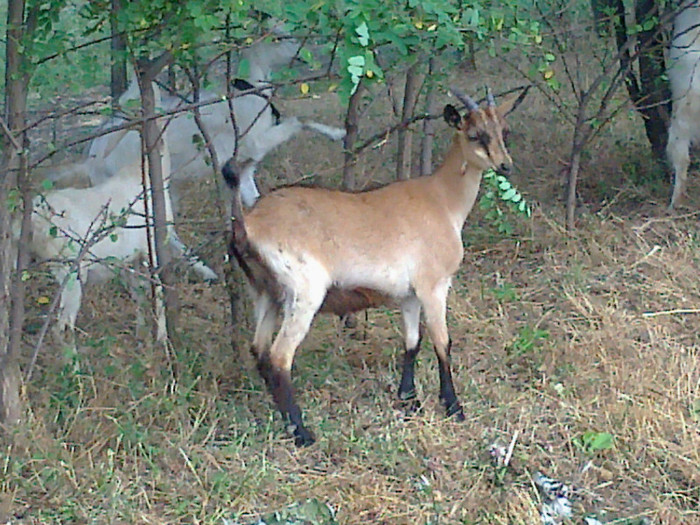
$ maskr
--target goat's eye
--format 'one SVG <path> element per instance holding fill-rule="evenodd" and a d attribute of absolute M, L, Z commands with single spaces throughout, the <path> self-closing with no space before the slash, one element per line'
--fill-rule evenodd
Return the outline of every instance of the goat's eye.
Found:
<path fill-rule="evenodd" d="M 468 134 L 467 136 L 468 140 L 472 142 L 476 142 L 479 141 L 479 134 L 475 133 L 473 134 Z"/>

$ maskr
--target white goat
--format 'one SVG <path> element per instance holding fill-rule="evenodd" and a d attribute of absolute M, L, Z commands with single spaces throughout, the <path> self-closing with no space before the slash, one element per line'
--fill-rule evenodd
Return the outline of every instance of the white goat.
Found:
<path fill-rule="evenodd" d="M 55 183 L 58 188 L 70 187 L 81 188 L 98 187 L 110 180 L 116 174 L 130 174 L 141 167 L 141 139 L 138 130 L 122 130 L 102 136 L 99 140 L 100 154 L 87 157 L 79 161 L 56 166 L 49 166 L 36 169 L 34 174 L 39 179 L 47 179 Z M 171 229 L 168 240 L 174 256 L 183 259 L 190 268 L 205 281 L 210 282 L 219 280 L 217 274 L 197 257 L 180 239 L 175 230 Z M 134 183 L 132 178 L 127 177 L 121 183 L 115 182 L 97 191 L 105 195 L 111 189 L 130 196 L 140 191 L 141 185 L 140 179 Z M 135 78 L 120 98 L 119 104 L 124 107 L 131 101 L 141 100 L 138 85 Z M 170 178 L 171 152 L 163 158 L 168 164 L 168 171 L 164 171 L 165 178 Z M 166 128 L 164 135 L 166 143 L 171 143 L 170 131 Z M 162 109 L 162 96 L 158 88 L 157 94 L 159 109 Z M 120 156 L 117 163 L 116 155 Z"/>
<path fill-rule="evenodd" d="M 315 439 L 303 424 L 301 411 L 294 399 L 291 381 L 291 369 L 295 351 L 304 338 L 317 311 L 340 315 L 386 304 L 397 305 L 402 309 L 406 352 L 398 394 L 404 400 L 415 399 L 414 362 L 420 347 L 420 315 L 422 310 L 439 361 L 440 397 L 448 415 L 463 419 L 463 412 L 455 393 L 450 366 L 450 342 L 446 322 L 446 301 L 452 278 L 463 256 L 461 230 L 477 196 L 483 171 L 492 168 L 507 172 L 513 163 L 504 143 L 505 116 L 514 107 L 516 100 L 512 99 L 496 107 L 491 94 L 486 107 L 480 108 L 470 97 L 454 92 L 470 111 L 463 119 L 451 104 L 444 109 L 445 121 L 457 130 L 452 145 L 442 165 L 431 176 L 393 183 L 376 190 L 354 193 L 307 187 L 285 187 L 262 197 L 248 213 L 243 213 L 239 193 L 235 192 L 233 234 L 229 249 L 247 275 L 253 296 L 256 326 L 252 348 L 260 373 L 266 382 L 280 411 L 291 427 L 297 445 L 308 445 Z M 223 169 L 224 177 L 236 192 L 239 188 L 238 173 L 243 167 L 230 160 Z M 283 319 L 274 341 L 272 337 L 279 313 Z"/>
<path fill-rule="evenodd" d="M 674 21 L 673 36 L 669 52 L 669 65 L 667 69 L 672 95 L 673 107 L 667 147 L 667 155 L 674 171 L 674 186 L 670 207 L 676 206 L 685 189 L 688 168 L 690 163 L 689 152 L 690 146 L 700 138 L 700 6 L 696 0 L 682 2 Z"/>
<path fill-rule="evenodd" d="M 153 211 L 150 189 L 145 199 L 142 187 L 141 155 L 131 155 L 132 163 L 124 166 L 117 175 L 94 187 L 57 189 L 35 198 L 32 219 L 33 234 L 31 244 L 32 255 L 49 262 L 52 273 L 59 284 L 67 281 L 61 292 L 57 328 L 61 337 L 68 328 L 73 341 L 75 322 L 80 308 L 83 285 L 106 280 L 114 276 L 113 262 L 131 263 L 147 257 L 151 240 L 153 223 L 146 211 Z M 166 177 L 170 170 L 170 159 L 167 140 L 162 140 L 160 152 L 163 173 Z M 158 341 L 167 337 L 163 308 L 158 305 Z M 166 211 L 169 237 L 175 235 L 172 225 L 172 206 L 166 189 Z M 126 274 L 134 294 L 137 282 L 130 271 Z M 75 260 L 81 252 L 85 252 L 77 265 Z M 112 140 L 119 141 L 119 135 L 113 134 Z"/>
<path fill-rule="evenodd" d="M 291 138 L 304 128 L 316 131 L 338 141 L 345 136 L 345 129 L 329 127 L 312 121 L 304 122 L 295 117 L 279 120 L 279 114 L 269 100 L 273 90 L 270 82 L 272 72 L 289 64 L 299 51 L 299 43 L 293 40 L 288 39 L 273 43 L 259 43 L 243 51 L 242 56 L 249 65 L 248 81 L 237 81 L 236 85 L 238 89 L 251 92 L 233 98 L 232 103 L 235 126 L 232 120 L 228 101 L 222 96 L 205 90 L 199 95 L 202 102 L 217 100 L 218 102 L 201 107 L 200 112 L 203 125 L 211 139 L 218 157 L 222 162 L 232 157 L 238 148 L 238 160 L 251 159 L 255 161 L 247 171 L 241 182 L 241 190 L 244 204 L 251 206 L 260 195 L 254 179 L 255 163 L 260 162 L 268 153 Z M 192 114 L 182 113 L 172 118 L 168 126 L 169 139 L 171 143 L 172 165 L 171 195 L 177 207 L 180 183 L 210 174 L 212 170 L 204 140 Z M 103 159 L 106 169 L 100 174 L 109 176 L 118 172 L 134 151 L 138 151 L 139 138 L 137 133 L 133 133 L 110 153 L 106 151 L 109 134 L 94 140 L 88 150 L 88 156 Z M 187 105 L 186 101 L 171 96 L 163 98 L 163 110 L 172 111 Z M 105 130 L 123 122 L 115 118 L 105 124 Z"/>

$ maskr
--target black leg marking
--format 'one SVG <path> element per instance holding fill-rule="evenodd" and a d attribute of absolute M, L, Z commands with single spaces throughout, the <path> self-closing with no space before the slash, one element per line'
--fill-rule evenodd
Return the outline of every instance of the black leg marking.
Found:
<path fill-rule="evenodd" d="M 457 421 L 465 421 L 463 410 L 456 396 L 450 366 L 451 339 L 445 352 L 447 356 L 445 360 L 439 359 L 440 393 L 439 399 L 445 408 L 448 417 L 454 416 Z"/>
<path fill-rule="evenodd" d="M 404 353 L 403 368 L 398 393 L 400 400 L 405 401 L 413 401 L 408 408 L 412 411 L 417 410 L 420 405 L 416 398 L 414 375 L 415 369 L 415 359 L 420 350 L 421 345 L 422 333 L 419 333 L 419 338 L 413 349 L 406 348 Z"/>
<path fill-rule="evenodd" d="M 269 354 L 265 353 L 259 357 L 257 364 L 258 371 L 265 381 L 282 416 L 286 424 L 293 435 L 297 446 L 307 446 L 314 443 L 315 439 L 310 431 L 304 427 L 301 410 L 295 402 L 291 379 L 291 372 L 288 370 L 282 370 L 277 368 L 272 365 L 269 358 Z"/>

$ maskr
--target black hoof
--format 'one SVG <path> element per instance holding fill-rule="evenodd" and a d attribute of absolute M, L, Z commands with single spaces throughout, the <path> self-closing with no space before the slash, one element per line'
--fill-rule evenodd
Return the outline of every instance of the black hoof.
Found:
<path fill-rule="evenodd" d="M 446 405 L 446 417 L 451 418 L 452 416 L 455 420 L 461 422 L 466 420 L 463 410 L 460 404 L 456 401 L 447 407 Z"/>
<path fill-rule="evenodd" d="M 294 438 L 294 442 L 297 447 L 306 447 L 311 445 L 315 443 L 315 439 L 312 433 L 303 427 L 295 427 L 292 433 Z"/>
<path fill-rule="evenodd" d="M 421 408 L 421 403 L 416 396 L 414 392 L 409 394 L 399 394 L 399 400 L 401 409 L 405 412 L 406 417 L 410 417 L 416 414 Z"/>

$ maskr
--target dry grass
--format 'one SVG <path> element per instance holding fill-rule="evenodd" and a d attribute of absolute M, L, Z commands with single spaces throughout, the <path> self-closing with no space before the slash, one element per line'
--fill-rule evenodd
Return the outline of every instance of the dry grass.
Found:
<path fill-rule="evenodd" d="M 664 194 L 631 184 L 627 167 L 636 155 L 646 155 L 641 146 L 633 152 L 614 143 L 598 149 L 581 193 L 592 206 L 583 212 L 574 237 L 562 231 L 557 179 L 567 138 L 557 134 L 549 144 L 540 139 L 552 133 L 552 119 L 546 104 L 534 94 L 514 119 L 513 150 L 521 173 L 513 181 L 539 205 L 530 221 L 518 224 L 514 238 L 501 238 L 475 213 L 464 230 L 467 254 L 451 295 L 449 316 L 456 381 L 468 420 L 462 424 L 444 419 L 436 401 L 438 385 L 436 361 L 427 343 L 416 376 L 423 410 L 407 421 L 394 399 L 401 357 L 400 319 L 396 312 L 373 311 L 354 332 L 343 331 L 333 318 L 320 318 L 298 354 L 295 380 L 309 426 L 317 432 L 318 444 L 298 451 L 287 437 L 246 351 L 235 352 L 230 335 L 249 336 L 247 327 L 231 328 L 224 286 L 181 283 L 181 337 L 169 353 L 133 336 L 134 308 L 116 285 L 89 292 L 78 324 L 84 330 L 79 355 L 63 357 L 56 347 L 43 348 L 34 378 L 26 387 L 28 418 L 0 454 L 0 521 L 15 524 L 70 523 L 222 523 L 223 517 L 249 524 L 264 513 L 312 498 L 333 507 L 341 524 L 465 523 L 538 524 L 540 500 L 531 477 L 537 470 L 574 486 L 574 516 L 605 512 L 608 520 L 648 517 L 655 524 L 700 524 L 700 343 L 697 326 L 700 304 L 697 214 L 670 218 L 663 213 Z M 342 152 L 318 139 L 309 147 L 302 136 L 270 158 L 262 175 L 268 187 L 279 183 L 281 173 L 293 180 L 315 175 L 336 184 Z M 203 208 L 201 195 L 191 201 L 183 233 L 221 269 L 223 249 L 217 221 Z M 391 169 L 382 155 L 391 155 L 391 144 L 366 155 L 362 176 L 368 181 Z M 513 460 L 507 468 L 495 466 L 488 452 L 492 442 L 508 445 L 517 431 Z M 581 446 L 581 436 L 588 431 L 611 433 L 615 440 L 612 449 L 596 451 Z M 331 100 L 325 97 L 318 117 L 330 123 L 341 121 Z M 609 131 L 610 137 L 636 137 L 632 123 L 623 122 Z M 37 283 L 29 299 L 33 303 L 47 289 Z M 36 336 L 27 332 L 28 346 Z"/>

